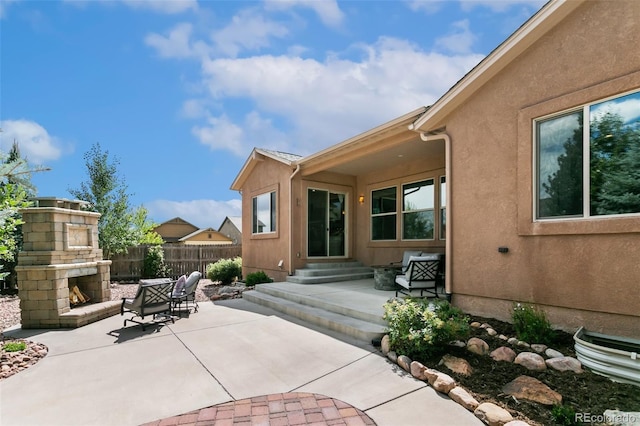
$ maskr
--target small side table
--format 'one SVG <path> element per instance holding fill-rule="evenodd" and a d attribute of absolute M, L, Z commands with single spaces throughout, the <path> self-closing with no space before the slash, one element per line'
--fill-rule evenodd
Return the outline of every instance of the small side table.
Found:
<path fill-rule="evenodd" d="M 372 268 L 374 272 L 374 288 L 378 290 L 383 290 L 388 291 L 395 290 L 396 287 L 395 280 L 396 275 L 401 272 L 401 268 L 391 265 L 373 265 Z"/>

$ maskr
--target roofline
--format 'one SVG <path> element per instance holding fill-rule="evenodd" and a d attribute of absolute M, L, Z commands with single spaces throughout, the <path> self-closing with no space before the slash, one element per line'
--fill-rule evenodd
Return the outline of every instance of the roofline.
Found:
<path fill-rule="evenodd" d="M 587 0 L 551 0 L 486 57 L 431 106 L 428 111 L 409 126 L 409 130 L 424 131 L 430 131 L 429 122 L 438 127 L 439 122 L 469 98 L 475 92 L 528 48 L 583 3 Z"/>
<path fill-rule="evenodd" d="M 248 157 L 239 173 L 237 175 L 230 187 L 231 190 L 240 191 L 248 173 L 255 167 L 256 162 L 262 161 L 265 156 L 289 166 L 296 164 L 296 162 L 289 161 L 281 157 L 276 156 L 265 150 L 258 148 L 254 148 Z"/>
<path fill-rule="evenodd" d="M 390 121 L 327 148 L 303 158 L 297 162 L 301 166 L 308 166 L 313 163 L 319 161 L 323 161 L 336 156 L 341 155 L 343 150 L 351 149 L 363 144 L 368 140 L 370 140 L 375 136 L 390 130 L 397 128 L 403 128 L 407 122 L 412 122 L 427 111 L 428 107 L 423 106 L 412 111 Z"/>

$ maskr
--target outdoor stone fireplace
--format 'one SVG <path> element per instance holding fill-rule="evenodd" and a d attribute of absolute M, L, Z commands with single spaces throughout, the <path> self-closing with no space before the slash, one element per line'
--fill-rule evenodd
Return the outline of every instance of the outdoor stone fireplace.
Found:
<path fill-rule="evenodd" d="M 120 302 L 110 300 L 110 260 L 102 260 L 102 250 L 98 248 L 98 220 L 101 214 L 81 210 L 84 202 L 57 198 L 35 198 L 35 206 L 21 210 L 23 221 L 23 249 L 18 256 L 17 277 L 21 311 L 22 328 L 72 328 L 79 327 L 115 314 L 119 312 Z M 70 298 L 70 291 L 74 286 L 88 301 L 73 307 Z"/>

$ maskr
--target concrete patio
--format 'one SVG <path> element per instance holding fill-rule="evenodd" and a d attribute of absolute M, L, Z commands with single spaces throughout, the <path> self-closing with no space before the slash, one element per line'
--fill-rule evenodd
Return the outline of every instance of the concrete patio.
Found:
<path fill-rule="evenodd" d="M 321 394 L 344 402 L 364 412 L 378 425 L 424 425 L 427 418 L 430 425 L 482 424 L 472 413 L 406 373 L 380 355 L 376 349 L 366 342 L 241 299 L 201 304 L 199 312 L 162 327 L 150 327 L 144 332 L 137 326 L 122 328 L 122 317 L 118 315 L 73 330 L 22 330 L 18 328 L 4 332 L 7 336 L 25 338 L 47 344 L 50 353 L 34 366 L 0 383 L 0 424 L 5 425 L 137 425 L 224 403 L 266 395 L 295 392 Z M 315 297 L 344 301 L 355 288 L 337 283 L 325 286 L 305 286 Z M 387 292 L 370 293 L 372 303 L 377 296 L 384 303 L 388 297 Z"/>

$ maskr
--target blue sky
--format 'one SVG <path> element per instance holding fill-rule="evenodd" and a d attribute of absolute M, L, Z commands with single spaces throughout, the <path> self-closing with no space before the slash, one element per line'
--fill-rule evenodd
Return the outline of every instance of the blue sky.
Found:
<path fill-rule="evenodd" d="M 152 220 L 160 222 L 179 216 L 197 226 L 218 228 L 226 216 L 241 216 L 240 195 L 229 188 L 254 146 L 302 155 L 311 154 L 434 101 L 545 4 L 541 0 L 389 1 L 276 0 L 258 1 L 82 0 L 62 1 L 0 0 L 0 149 L 6 153 L 15 139 L 29 161 L 52 169 L 32 176 L 39 195 L 70 198 L 68 188 L 78 188 L 87 178 L 84 156 L 95 142 L 119 162 L 119 176 L 126 182 L 133 206 L 145 205 Z"/>

